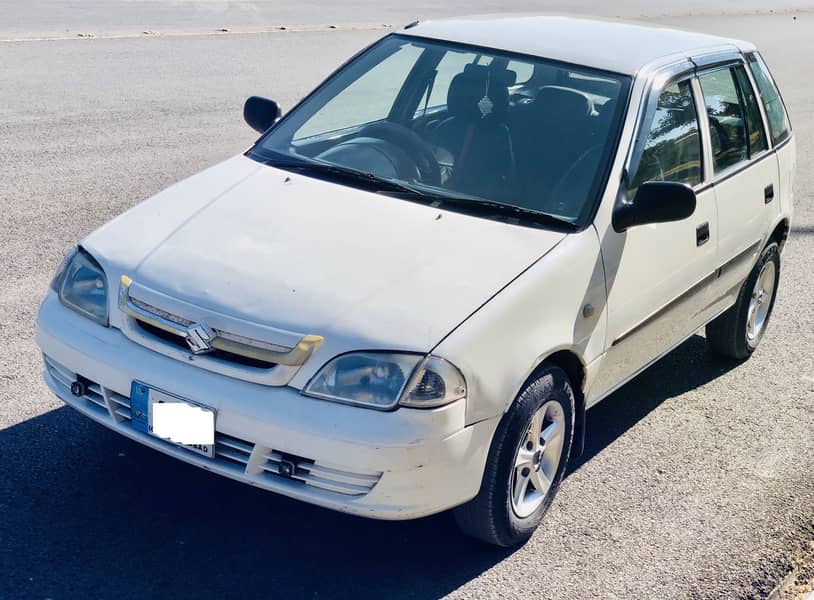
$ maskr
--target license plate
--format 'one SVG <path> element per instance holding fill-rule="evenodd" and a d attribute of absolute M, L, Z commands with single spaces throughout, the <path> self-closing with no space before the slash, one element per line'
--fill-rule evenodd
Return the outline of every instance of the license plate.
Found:
<path fill-rule="evenodd" d="M 165 440 L 209 458 L 214 458 L 215 410 L 195 403 L 134 380 L 131 386 L 131 423 L 135 429 Z"/>

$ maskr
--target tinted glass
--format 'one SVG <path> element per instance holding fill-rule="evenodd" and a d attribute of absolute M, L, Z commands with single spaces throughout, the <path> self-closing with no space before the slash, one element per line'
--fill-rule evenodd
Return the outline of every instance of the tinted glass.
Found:
<path fill-rule="evenodd" d="M 631 188 L 636 188 L 646 181 L 672 181 L 685 183 L 692 186 L 700 183 L 702 176 L 701 145 L 698 120 L 689 81 L 682 81 L 671 84 L 663 90 L 659 97 L 656 109 L 635 175 L 632 179 Z"/>
<path fill-rule="evenodd" d="M 575 224 L 591 212 L 602 187 L 615 149 L 630 82 L 630 77 L 482 48 L 393 35 L 386 37 L 337 73 L 277 124 L 251 151 L 249 155 L 268 164 L 358 187 L 382 185 L 382 180 L 402 184 L 395 194 L 393 185 L 376 190 L 420 202 L 436 196 L 449 199 L 448 206 L 480 206 L 480 216 L 508 215 L 510 211 L 483 211 L 484 201 L 525 209 Z M 366 175 L 362 178 L 349 176 L 349 171 Z"/>
<path fill-rule="evenodd" d="M 460 52 L 447 52 L 437 65 L 433 84 L 426 89 L 419 108 L 423 109 L 425 106 L 429 108 L 435 108 L 446 105 L 446 101 L 450 85 L 455 75 L 464 70 L 466 65 L 475 62 L 478 57 L 476 53 L 462 51 Z M 429 92 L 429 102 L 427 102 L 427 92 Z"/>
<path fill-rule="evenodd" d="M 300 127 L 294 135 L 294 140 L 322 134 L 326 134 L 352 126 L 377 121 L 387 117 L 410 69 L 418 58 L 420 49 L 409 46 L 403 46 L 363 73 L 329 101 L 323 109 Z M 398 73 L 401 77 L 394 77 L 394 73 Z"/>
<path fill-rule="evenodd" d="M 748 159 L 748 150 L 745 119 L 732 69 L 724 68 L 699 75 L 699 79 L 703 92 L 709 123 L 714 172 L 717 173 Z"/>
<path fill-rule="evenodd" d="M 778 144 L 789 136 L 790 126 L 787 114 L 781 98 L 765 63 L 757 53 L 748 55 L 748 61 L 767 115 L 768 122 L 773 144 Z"/>
<path fill-rule="evenodd" d="M 750 156 L 767 149 L 767 143 L 763 127 L 762 119 L 757 101 L 750 81 L 744 68 L 739 66 L 734 69 L 735 74 L 741 93 L 742 102 L 745 109 L 747 134 L 747 138 Z"/>

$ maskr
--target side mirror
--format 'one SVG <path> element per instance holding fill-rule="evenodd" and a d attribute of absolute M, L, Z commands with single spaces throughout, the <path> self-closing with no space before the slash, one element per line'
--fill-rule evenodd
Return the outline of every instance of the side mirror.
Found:
<path fill-rule="evenodd" d="M 263 133 L 273 125 L 281 117 L 281 111 L 279 106 L 275 101 L 257 96 L 251 96 L 246 101 L 244 105 L 244 118 L 248 125 L 258 132 Z"/>
<path fill-rule="evenodd" d="M 677 221 L 690 217 L 694 213 L 696 206 L 696 196 L 694 190 L 686 184 L 676 182 L 654 181 L 641 184 L 631 200 L 624 192 L 613 209 L 612 222 L 614 229 L 618 232 L 622 232 L 634 226 L 655 223 Z"/>

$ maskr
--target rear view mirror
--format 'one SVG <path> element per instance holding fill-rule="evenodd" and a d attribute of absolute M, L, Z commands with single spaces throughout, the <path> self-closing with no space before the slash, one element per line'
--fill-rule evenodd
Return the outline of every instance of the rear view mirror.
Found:
<path fill-rule="evenodd" d="M 641 184 L 632 199 L 625 197 L 614 207 L 612 218 L 613 227 L 618 232 L 622 232 L 633 226 L 648 224 L 683 220 L 694 213 L 696 206 L 696 196 L 694 190 L 686 184 L 676 182 L 658 181 L 654 181 Z"/>
<path fill-rule="evenodd" d="M 273 125 L 281 117 L 281 111 L 279 106 L 275 101 L 257 96 L 251 96 L 246 101 L 244 105 L 244 118 L 248 125 L 258 132 L 263 133 Z"/>

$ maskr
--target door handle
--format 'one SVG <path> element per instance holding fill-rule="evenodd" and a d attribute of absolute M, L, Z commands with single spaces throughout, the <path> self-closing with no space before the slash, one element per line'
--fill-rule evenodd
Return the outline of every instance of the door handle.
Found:
<path fill-rule="evenodd" d="M 765 204 L 770 203 L 774 198 L 774 189 L 773 184 L 770 184 L 764 188 L 764 198 Z"/>
<path fill-rule="evenodd" d="M 697 246 L 701 246 L 708 242 L 710 238 L 710 230 L 708 222 L 704 222 L 696 228 L 696 242 Z"/>

